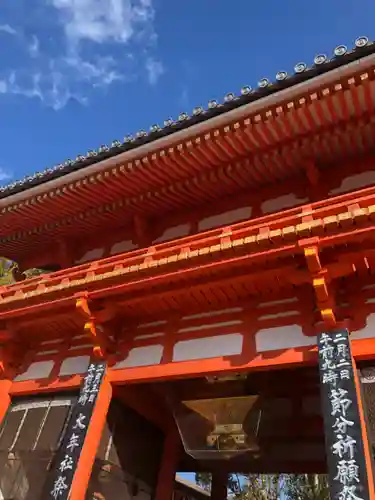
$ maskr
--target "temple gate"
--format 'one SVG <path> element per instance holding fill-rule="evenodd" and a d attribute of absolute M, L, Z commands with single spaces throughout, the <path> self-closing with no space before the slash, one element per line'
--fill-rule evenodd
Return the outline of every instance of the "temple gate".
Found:
<path fill-rule="evenodd" d="M 192 113 L 116 142 L 1 189 L 0 266 L 0 495 L 5 500 L 69 500 L 126 498 L 135 500 L 204 499 L 208 494 L 176 480 L 176 472 L 212 472 L 211 498 L 222 500 L 227 496 L 227 478 L 229 473 L 328 473 L 332 500 L 374 500 L 375 392 L 375 168 L 373 139 L 375 135 L 375 45 L 362 36 L 351 50 L 339 45 L 332 56 L 317 55 L 312 66 L 297 63 L 293 76 L 279 71 L 274 82 L 262 78 L 256 90 L 244 86 L 240 95 L 226 94 L 223 104 L 210 100 L 207 109 L 196 107 Z"/>

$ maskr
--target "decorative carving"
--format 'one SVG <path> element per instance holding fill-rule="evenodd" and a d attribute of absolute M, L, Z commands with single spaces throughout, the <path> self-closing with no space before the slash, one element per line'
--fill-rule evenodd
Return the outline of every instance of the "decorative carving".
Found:
<path fill-rule="evenodd" d="M 20 271 L 17 263 L 5 257 L 0 257 L 0 286 L 4 286 L 20 281 L 24 279 L 23 275 Z"/>
<path fill-rule="evenodd" d="M 336 318 L 334 310 L 335 301 L 329 285 L 329 281 L 327 273 L 321 266 L 318 247 L 314 246 L 303 249 L 308 269 L 311 275 L 313 288 L 315 293 L 317 306 L 320 311 L 321 317 L 325 325 L 330 328 L 336 326 Z"/>
<path fill-rule="evenodd" d="M 91 311 L 88 294 L 76 295 L 76 309 L 83 317 L 85 322 L 84 325 L 84 329 L 91 339 L 93 346 L 93 355 L 98 359 L 102 359 L 106 358 L 110 363 L 115 362 L 116 344 L 111 335 L 111 333 L 105 325 L 101 323 L 100 319 L 111 319 L 113 316 L 113 310 L 105 316 L 105 311 L 95 312 Z"/>
<path fill-rule="evenodd" d="M 26 346 L 15 340 L 9 340 L 0 345 L 0 378 L 8 378 L 12 379 L 21 371 L 25 359 L 26 349 L 25 347 Z"/>
<path fill-rule="evenodd" d="M 0 286 L 4 286 L 35 277 L 52 272 L 57 270 L 58 266 L 48 266 L 51 268 L 33 268 L 27 269 L 22 272 L 17 262 L 14 261 L 5 257 L 0 257 Z"/>

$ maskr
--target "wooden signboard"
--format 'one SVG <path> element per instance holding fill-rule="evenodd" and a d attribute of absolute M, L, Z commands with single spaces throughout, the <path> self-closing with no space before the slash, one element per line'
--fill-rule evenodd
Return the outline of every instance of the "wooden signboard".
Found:
<path fill-rule="evenodd" d="M 370 500 L 370 495 L 364 449 L 365 445 L 363 438 L 360 418 L 358 397 L 356 389 L 355 378 L 348 331 L 344 329 L 328 333 L 323 333 L 318 336 L 319 368 L 320 374 L 322 407 L 325 429 L 326 450 L 331 500 Z"/>
<path fill-rule="evenodd" d="M 76 403 L 68 423 L 62 443 L 57 453 L 47 480 L 42 497 L 43 499 L 58 500 L 67 500 L 69 496 L 74 475 L 80 456 L 82 448 L 101 384 L 103 379 L 106 367 L 105 363 L 99 362 L 94 362 L 89 365 L 87 373 L 85 377 Z"/>

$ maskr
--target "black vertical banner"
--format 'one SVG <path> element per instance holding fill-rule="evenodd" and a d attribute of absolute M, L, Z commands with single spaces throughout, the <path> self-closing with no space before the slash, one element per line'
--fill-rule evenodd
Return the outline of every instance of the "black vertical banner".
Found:
<path fill-rule="evenodd" d="M 78 399 L 75 405 L 68 423 L 63 440 L 55 457 L 44 488 L 42 496 L 43 500 L 67 500 L 69 496 L 74 475 L 80 456 L 97 398 L 106 368 L 106 364 L 102 362 L 92 362 L 89 366 L 81 387 Z"/>
<path fill-rule="evenodd" d="M 349 332 L 343 329 L 327 333 L 321 333 L 318 338 L 319 367 L 321 386 L 321 396 L 325 430 L 326 451 L 330 488 L 331 500 L 370 500 L 370 496 L 365 458 L 358 399 L 355 382 L 355 377 L 350 347 Z"/>

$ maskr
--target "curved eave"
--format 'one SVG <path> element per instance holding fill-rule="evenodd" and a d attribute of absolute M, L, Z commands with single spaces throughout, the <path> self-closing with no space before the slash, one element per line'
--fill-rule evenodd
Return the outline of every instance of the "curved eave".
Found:
<path fill-rule="evenodd" d="M 63 236 L 75 229 L 83 234 L 110 222 L 114 225 L 137 213 L 149 215 L 189 207 L 237 192 L 242 188 L 256 188 L 304 172 L 306 167 L 300 159 L 306 157 L 323 165 L 371 151 L 375 129 L 375 55 L 371 55 L 340 68 L 217 117 L 146 145 L 28 190 L 0 200 L 1 225 L 0 230 L 0 244 L 6 249 L 42 235 Z"/>
<path fill-rule="evenodd" d="M 155 138 L 140 138 L 136 144 L 129 146 L 129 151 L 121 152 L 121 147 L 113 153 L 105 152 L 99 157 L 87 159 L 83 162 L 71 167 L 73 171 L 68 173 L 57 171 L 51 174 L 51 178 L 35 180 L 33 184 L 21 186 L 9 193 L 5 192 L 0 195 L 0 207 L 16 204 L 27 199 L 42 195 L 52 190 L 109 170 L 114 167 L 147 157 L 155 153 L 204 135 L 214 129 L 220 129 L 236 122 L 259 114 L 261 121 L 269 119 L 269 112 L 273 115 L 280 105 L 284 109 L 286 105 L 290 106 L 290 102 L 295 102 L 313 92 L 317 92 L 323 86 L 328 86 L 361 72 L 367 71 L 373 68 L 375 64 L 375 43 L 367 47 L 357 52 L 353 52 L 344 57 L 345 65 L 339 59 L 330 61 L 321 67 L 315 67 L 300 75 L 296 75 L 284 82 L 272 85 L 265 89 L 261 89 L 255 98 L 250 96 L 245 96 L 240 100 L 223 105 L 201 117 L 195 117 L 185 124 L 174 125 L 169 132 L 165 130 L 156 134 Z M 363 55 L 370 52 L 368 56 Z"/>
<path fill-rule="evenodd" d="M 363 36 L 356 40 L 356 47 L 342 55 L 336 55 L 331 59 L 326 56 L 319 56 L 314 60 L 314 65 L 301 71 L 296 71 L 294 75 L 289 76 L 285 73 L 283 78 L 272 82 L 267 79 L 263 79 L 264 85 L 258 85 L 258 89 L 253 90 L 240 96 L 232 94 L 232 98 L 205 110 L 196 115 L 189 116 L 184 112 L 177 121 L 169 120 L 170 124 L 147 133 L 143 130 L 137 134 L 135 139 L 120 143 L 118 140 L 116 146 L 100 148 L 97 153 L 79 157 L 73 162 L 69 160 L 67 164 L 62 164 L 54 168 L 26 178 L 22 181 L 16 182 L 0 190 L 0 198 L 6 198 L 41 185 L 52 182 L 71 173 L 86 169 L 90 166 L 103 163 L 108 159 L 119 156 L 124 152 L 138 151 L 142 146 L 153 144 L 157 150 L 159 146 L 157 142 L 162 138 L 173 141 L 176 134 L 180 131 L 187 131 L 193 136 L 198 132 L 190 129 L 209 122 L 218 116 L 227 115 L 233 110 L 247 113 L 246 106 L 259 104 L 262 108 L 264 99 L 276 94 L 278 95 L 295 87 L 302 82 L 307 83 L 311 80 L 316 80 L 320 75 L 331 74 L 335 70 L 346 67 L 351 63 L 356 62 L 375 52 L 375 44 Z M 228 121 L 236 118 L 228 116 Z M 213 122 L 212 127 L 219 126 Z"/>

